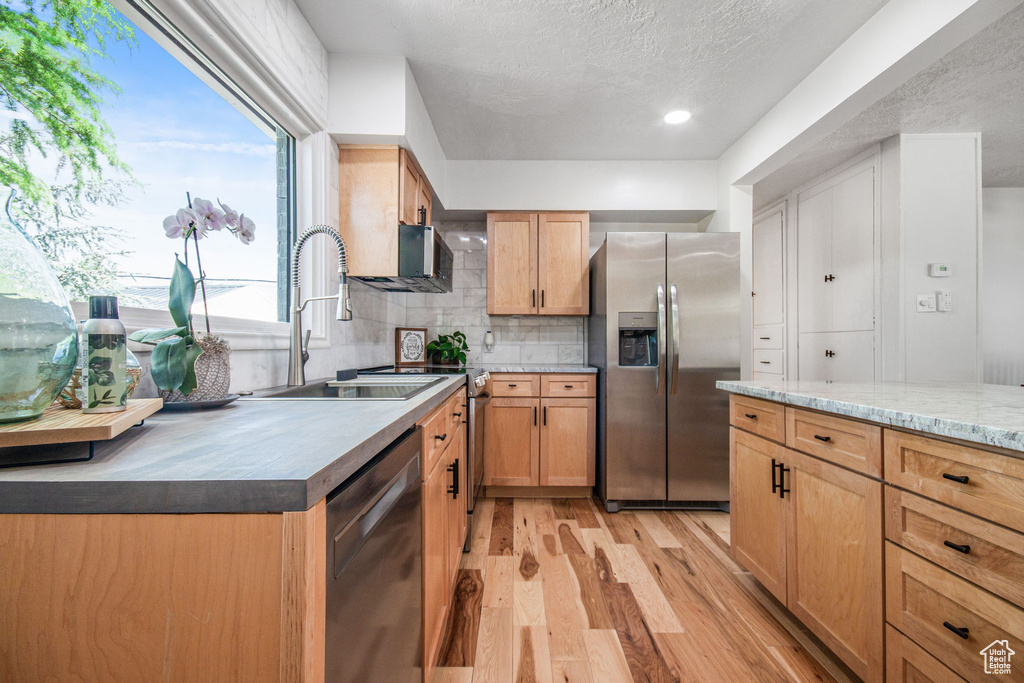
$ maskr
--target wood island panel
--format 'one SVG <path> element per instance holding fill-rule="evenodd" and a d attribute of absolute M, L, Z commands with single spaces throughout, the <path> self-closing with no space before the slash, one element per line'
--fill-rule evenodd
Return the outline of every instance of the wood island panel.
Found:
<path fill-rule="evenodd" d="M 324 501 L 305 512 L 268 514 L 146 515 L 0 515 L 0 639 L 0 680 L 249 681 L 322 681 L 325 573 Z"/>

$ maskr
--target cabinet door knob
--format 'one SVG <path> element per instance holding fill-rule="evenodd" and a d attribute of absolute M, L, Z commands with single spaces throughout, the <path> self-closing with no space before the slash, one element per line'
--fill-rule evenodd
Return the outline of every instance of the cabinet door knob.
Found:
<path fill-rule="evenodd" d="M 969 554 L 971 549 L 970 545 L 966 544 L 957 544 L 947 540 L 943 542 L 945 546 L 964 554 Z"/>
<path fill-rule="evenodd" d="M 953 481 L 962 484 L 969 484 L 969 476 L 955 475 L 948 473 L 943 473 L 942 476 L 945 479 Z"/>
<path fill-rule="evenodd" d="M 965 640 L 969 639 L 969 628 L 963 627 L 957 627 L 951 624 L 950 622 L 944 621 L 943 626 L 954 633 L 961 638 Z"/>

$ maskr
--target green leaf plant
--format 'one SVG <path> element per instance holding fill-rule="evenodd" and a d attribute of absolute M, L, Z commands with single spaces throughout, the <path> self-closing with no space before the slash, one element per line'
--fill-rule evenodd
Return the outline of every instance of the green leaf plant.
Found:
<path fill-rule="evenodd" d="M 460 331 L 456 331 L 449 335 L 438 335 L 437 339 L 428 343 L 426 350 L 440 363 L 456 363 L 465 364 L 467 359 L 467 352 L 470 351 L 465 334 Z"/>
<path fill-rule="evenodd" d="M 170 285 L 168 306 L 175 328 L 149 328 L 134 332 L 129 338 L 133 341 L 154 346 L 150 361 L 151 373 L 157 387 L 166 391 L 179 391 L 183 394 L 191 394 L 197 387 L 195 361 L 203 352 L 195 338 L 192 323 L 191 309 L 195 299 L 196 281 L 188 267 L 176 257 Z"/>

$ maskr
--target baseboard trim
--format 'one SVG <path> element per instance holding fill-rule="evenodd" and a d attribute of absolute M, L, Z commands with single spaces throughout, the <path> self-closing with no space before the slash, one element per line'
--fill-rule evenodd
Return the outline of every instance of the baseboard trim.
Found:
<path fill-rule="evenodd" d="M 581 486 L 483 486 L 483 496 L 490 498 L 504 497 L 523 498 L 589 498 L 593 496 L 593 487 Z"/>

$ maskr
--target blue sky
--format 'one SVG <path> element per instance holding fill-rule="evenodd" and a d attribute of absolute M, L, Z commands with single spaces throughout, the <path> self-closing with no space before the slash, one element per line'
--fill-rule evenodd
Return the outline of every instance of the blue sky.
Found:
<path fill-rule="evenodd" d="M 130 190 L 128 201 L 117 209 L 96 208 L 92 223 L 114 225 L 129 236 L 128 248 L 136 253 L 129 261 L 118 265 L 120 271 L 169 277 L 175 252 L 182 249 L 181 241 L 166 238 L 162 228 L 162 219 L 186 204 L 186 190 L 196 197 L 219 199 L 257 222 L 256 242 L 245 246 L 226 231 L 201 241 L 204 268 L 211 279 L 224 278 L 276 279 L 276 254 L 275 141 L 137 27 L 135 47 L 121 43 L 108 45 L 108 59 L 94 58 L 91 66 L 120 86 L 121 94 L 107 93 L 102 112 L 114 133 L 119 155 L 129 164 L 142 187 Z"/>

